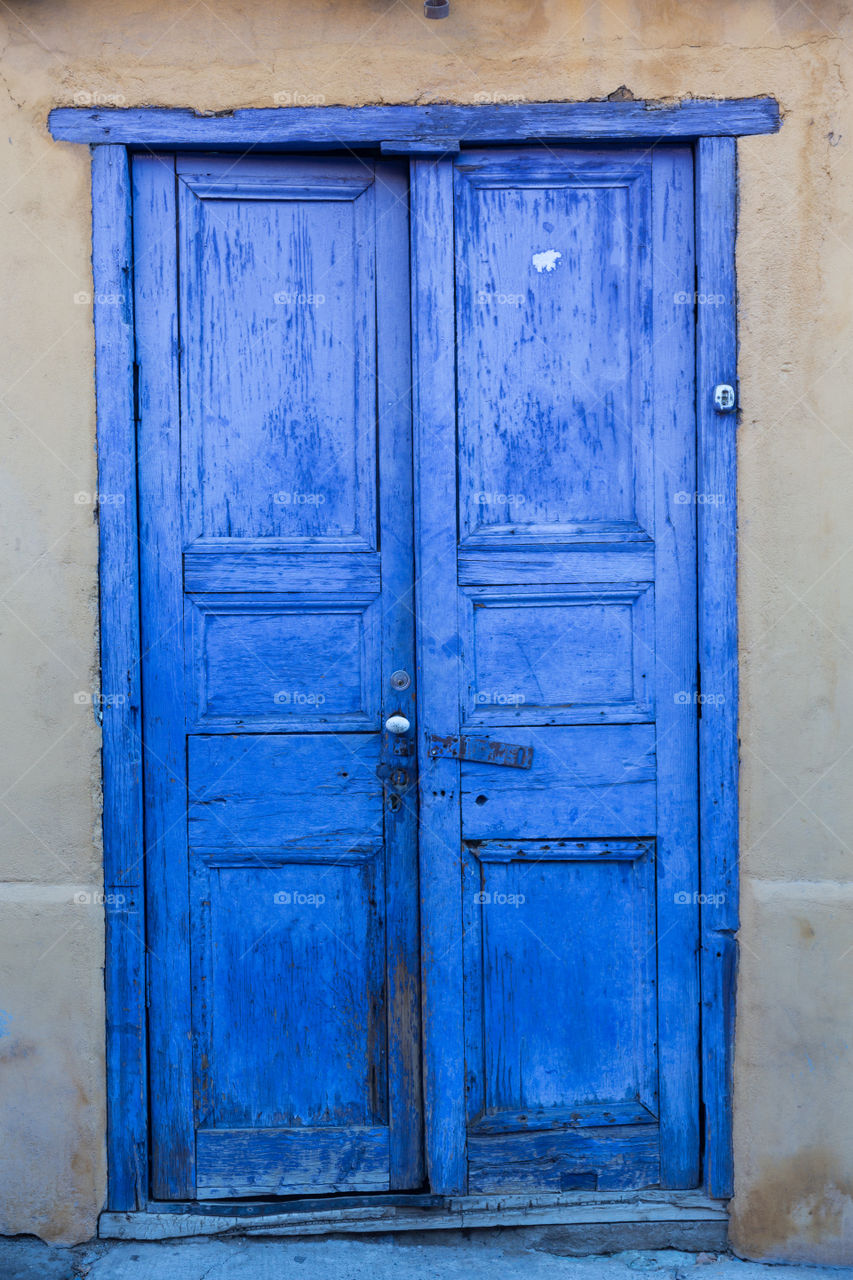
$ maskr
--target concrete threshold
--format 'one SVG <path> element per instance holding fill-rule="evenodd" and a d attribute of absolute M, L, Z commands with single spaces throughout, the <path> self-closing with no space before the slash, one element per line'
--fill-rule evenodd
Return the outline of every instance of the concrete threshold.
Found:
<path fill-rule="evenodd" d="M 727 1202 L 708 1198 L 700 1192 L 632 1191 L 628 1192 L 571 1192 L 550 1194 L 437 1197 L 386 1197 L 384 1204 L 365 1196 L 360 1203 L 318 1200 L 256 1206 L 223 1204 L 152 1206 L 145 1212 L 103 1212 L 99 1224 L 99 1236 L 104 1239 L 161 1240 L 203 1236 L 297 1236 L 413 1234 L 511 1228 L 558 1227 L 568 1252 L 607 1252 L 624 1249 L 652 1249 L 719 1250 L 726 1247 L 728 1223 Z"/>

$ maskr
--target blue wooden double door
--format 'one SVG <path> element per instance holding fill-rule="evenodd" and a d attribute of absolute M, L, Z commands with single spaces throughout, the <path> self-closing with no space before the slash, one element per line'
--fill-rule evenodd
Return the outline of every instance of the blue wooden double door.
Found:
<path fill-rule="evenodd" d="M 151 1189 L 154 1200 L 204 1200 L 418 1191 L 450 1194 L 696 1186 L 700 1179 L 693 195 L 690 149 L 528 148 L 413 161 L 329 156 L 137 155 L 132 166 L 141 587 Z"/>

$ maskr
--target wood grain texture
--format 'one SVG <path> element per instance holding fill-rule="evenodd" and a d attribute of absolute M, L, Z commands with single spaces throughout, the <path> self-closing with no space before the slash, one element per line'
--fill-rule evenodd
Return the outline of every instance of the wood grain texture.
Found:
<path fill-rule="evenodd" d="M 383 1231 L 438 1230 L 465 1227 L 561 1225 L 566 1232 L 577 1232 L 581 1252 L 595 1252 L 599 1242 L 608 1248 L 628 1240 L 637 1247 L 688 1247 L 693 1250 L 724 1247 L 727 1216 L 725 1205 L 696 1192 L 667 1192 L 645 1189 L 637 1191 L 595 1191 L 549 1192 L 452 1197 L 372 1195 L 368 1198 L 342 1197 L 334 1202 L 303 1198 L 277 1204 L 247 1201 L 225 1205 L 167 1204 L 151 1208 L 148 1213 L 110 1213 L 100 1216 L 99 1233 L 106 1238 L 157 1239 L 216 1234 L 228 1230 L 271 1235 L 312 1235 L 335 1231 L 357 1233 Z M 629 1235 L 636 1227 L 643 1231 L 685 1232 L 685 1236 L 667 1234 L 666 1238 Z"/>
<path fill-rule="evenodd" d="M 530 1108 L 569 1114 L 572 1106 L 640 1104 L 643 1117 L 660 1115 L 660 1134 L 642 1133 L 639 1151 L 612 1173 L 591 1137 L 587 1161 L 563 1164 L 556 1154 L 564 1137 L 554 1126 L 518 1157 L 523 1173 L 492 1161 L 487 1186 L 535 1185 L 537 1159 L 541 1178 L 619 1178 L 686 1186 L 698 1181 L 698 1064 L 695 622 L 695 460 L 693 394 L 693 307 L 686 305 L 693 271 L 691 156 L 689 149 L 577 151 L 463 151 L 456 163 L 456 276 L 462 647 L 468 722 L 499 728 L 533 750 L 532 768 L 523 773 L 462 761 L 462 836 L 471 856 L 464 876 L 466 1041 L 469 1123 Z M 625 844 L 656 838 L 655 850 L 633 861 L 597 853 L 607 837 Z"/>
<path fill-rule="evenodd" d="M 636 152 L 440 152 L 411 164 L 414 367 L 408 368 L 406 171 L 348 161 L 247 159 L 180 157 L 184 454 L 179 455 L 174 166 L 157 156 L 135 158 L 139 391 L 141 580 L 151 956 L 153 1188 L 176 1202 L 193 1196 L 194 1123 L 208 1163 L 198 1190 L 207 1196 L 250 1195 L 238 1167 L 254 1127 L 261 1194 L 417 1187 L 423 1175 L 412 769 L 390 806 L 388 713 L 418 714 L 418 742 L 473 724 L 534 749 L 529 772 L 421 755 L 421 903 L 426 1165 L 433 1190 L 454 1195 L 469 1190 L 695 1185 L 698 1178 L 698 919 L 702 902 L 701 999 L 707 1186 L 716 1195 L 731 1192 L 730 1099 L 737 905 L 734 418 L 713 411 L 713 385 L 734 380 L 734 141 L 705 139 L 696 148 L 696 291 L 726 304 L 700 307 L 694 368 L 694 308 L 677 302 L 693 290 L 692 152 L 683 146 Z M 127 708 L 105 728 L 105 769 L 117 760 L 115 803 L 105 802 L 105 843 L 124 854 L 109 882 L 131 896 L 138 919 L 108 923 L 111 1080 L 111 1206 L 134 1209 L 144 1196 L 143 923 L 136 868 L 141 820 L 133 733 L 134 591 L 123 570 L 134 554 L 133 500 L 121 518 L 101 512 L 104 687 L 129 675 Z M 129 349 L 130 315 L 97 315 L 100 488 L 132 494 L 132 382 L 115 360 Z M 120 293 L 129 260 L 124 149 L 97 148 L 96 290 Z M 317 875 L 327 877 L 331 945 L 316 914 L 282 928 L 275 892 L 310 896 Z M 334 275 L 333 310 L 283 316 L 264 281 L 280 272 L 287 297 L 316 295 L 318 266 Z M 320 1148 L 281 1170 L 291 1136 L 346 1128 L 354 1145 L 320 1169 Z M 385 134 L 386 149 L 429 156 L 441 132 Z M 310 1023 L 310 976 L 336 997 L 322 1028 Z M 323 706 L 298 701 L 312 692 L 312 663 L 331 668 Z M 417 516 L 417 661 L 414 656 L 411 509 Z M 701 879 L 697 871 L 697 734 L 700 750 Z M 459 455 L 456 451 L 455 323 L 459 323 Z M 415 494 L 409 442 L 411 382 L 416 420 Z M 416 680 L 392 695 L 389 674 L 402 666 Z M 189 1026 L 195 1039 L 194 1099 L 186 1049 Z M 556 270 L 529 260 L 558 245 Z M 523 495 L 515 510 L 481 495 Z M 559 1026 L 550 1046 L 540 1034 L 552 1014 Z M 292 493 L 324 493 L 324 502 L 292 502 Z M 588 1042 L 574 1046 L 565 1029 L 581 1025 Z M 291 702 L 274 702 L 281 670 Z M 266 984 L 269 969 L 299 977 Z M 524 984 L 553 968 L 539 991 Z M 221 1056 L 201 1069 L 205 1045 Z"/>
<path fill-rule="evenodd" d="M 413 673 L 411 416 L 407 293 L 398 286 L 409 256 L 405 169 L 393 162 L 179 156 L 176 167 L 153 157 L 137 164 L 138 302 L 145 462 L 139 496 L 145 531 L 146 695 L 152 911 L 152 1078 L 155 1195 L 238 1195 L 239 1172 L 210 1160 L 194 1184 L 195 1131 L 214 1129 L 197 1150 L 249 1152 L 253 1185 L 282 1194 L 316 1185 L 331 1190 L 418 1186 L 421 1178 L 415 808 L 407 800 L 406 760 L 395 757 L 382 720 L 398 710 L 413 716 L 414 692 L 392 690 L 389 676 L 401 667 Z M 309 1131 L 351 1130 L 334 1168 L 304 1162 Z"/>
<path fill-rule="evenodd" d="M 377 261 L 377 358 L 376 393 L 379 451 L 381 462 L 379 509 L 383 563 L 382 714 L 404 714 L 413 723 L 405 747 L 417 751 L 417 671 L 414 602 L 414 508 L 411 306 L 409 271 L 408 173 L 399 163 L 377 166 L 376 219 L 383 250 Z M 402 803 L 392 812 L 392 795 L 386 794 L 386 817 L 388 1058 L 394 1068 L 389 1073 L 388 1097 L 390 1186 L 402 1189 L 422 1186 L 424 1176 L 419 913 L 418 908 L 418 814 L 414 758 L 403 757 Z M 412 682 L 404 691 L 391 686 L 393 673 L 401 669 L 410 674 Z M 386 758 L 395 759 L 387 732 L 383 742 Z"/>
<path fill-rule="evenodd" d="M 303 590 L 306 580 L 306 569 L 310 569 L 327 591 L 351 591 L 377 594 L 380 588 L 380 557 L 378 553 L 359 553 L 351 550 L 336 552 L 314 551 L 310 563 L 306 564 L 304 546 L 300 551 L 282 548 L 276 540 L 268 539 L 261 545 L 253 540 L 219 539 L 197 539 L 184 551 L 184 581 L 187 592 L 209 593 L 233 591 L 290 592 Z"/>
<path fill-rule="evenodd" d="M 469 1104 L 478 1132 L 482 1116 L 541 1112 L 570 1126 L 579 1104 L 607 1110 L 626 1103 L 641 1104 L 644 1118 L 657 1116 L 657 978 L 655 952 L 654 852 L 648 842 L 609 858 L 589 847 L 585 860 L 570 846 L 571 857 L 563 858 L 563 841 L 547 849 L 539 841 L 522 856 L 491 858 L 491 845 L 470 846 L 470 877 L 466 875 L 466 943 L 477 967 L 466 975 L 466 984 L 482 986 L 469 1035 Z"/>
<path fill-rule="evenodd" d="M 454 255 L 449 229 L 453 224 L 453 170 L 449 160 L 416 160 L 411 165 L 412 313 L 414 407 L 416 605 L 418 686 L 421 942 L 426 1162 L 430 1188 L 443 1194 L 464 1192 L 468 1186 L 465 1148 L 462 930 L 460 871 L 459 761 L 429 755 L 429 737 L 459 734 L 459 654 L 456 573 L 456 513 L 449 496 L 456 492 L 454 349 Z"/>
<path fill-rule="evenodd" d="M 227 1129 L 199 1130 L 197 1137 L 199 1195 L 213 1198 L 253 1195 L 289 1195 L 303 1193 L 337 1193 L 354 1190 L 379 1191 L 388 1189 L 389 1152 L 387 1127 L 336 1129 L 328 1128 L 231 1130 Z"/>
<path fill-rule="evenodd" d="M 136 334 L 139 371 L 139 441 L 140 605 L 142 620 L 142 657 L 149 996 L 154 1015 L 149 1018 L 149 1056 L 151 1147 L 151 1187 L 154 1197 L 194 1195 L 194 1143 L 192 1123 L 192 1073 L 188 925 L 186 814 L 187 797 L 184 664 L 181 625 L 183 606 L 181 558 L 184 543 L 179 426 L 177 263 L 174 161 L 170 157 L 138 156 L 133 161 Z"/>
<path fill-rule="evenodd" d="M 714 695 L 699 721 L 701 870 L 703 896 L 701 969 L 702 989 L 703 1088 L 706 1130 L 705 1186 L 711 1195 L 732 1195 L 731 1107 L 738 913 L 738 840 L 737 631 L 736 414 L 720 414 L 713 408 L 713 386 L 722 382 L 737 386 L 735 239 L 736 235 L 736 153 L 733 141 L 708 139 L 697 144 L 696 159 L 697 290 L 723 296 L 723 305 L 699 307 L 697 350 L 698 491 L 721 495 L 721 500 L 702 508 L 699 524 L 699 653 L 703 696 Z"/>
<path fill-rule="evenodd" d="M 93 278 L 95 298 L 120 298 L 120 306 L 95 304 L 98 491 L 121 498 L 99 507 L 101 703 L 102 707 L 104 891 L 126 896 L 125 912 L 107 911 L 106 928 L 107 1086 L 108 1203 L 114 1210 L 134 1210 L 143 1204 L 147 1195 L 147 1086 L 145 1028 L 145 983 L 142 810 L 137 522 L 136 515 L 133 301 L 131 273 L 132 255 L 130 173 L 124 148 L 104 146 L 94 154 L 92 172 L 93 224 Z"/>
<path fill-rule="evenodd" d="M 743 135 L 776 132 L 781 124 L 778 103 L 771 96 L 745 99 L 689 100 L 671 106 L 647 101 L 503 104 L 476 106 L 453 105 L 244 109 L 208 118 L 185 109 L 139 108 L 56 108 L 48 116 L 52 137 L 67 141 L 160 147 L 221 146 L 272 148 L 291 145 L 335 149 L 422 138 L 478 142 L 568 141 L 579 138 L 618 139 L 653 139 Z"/>
<path fill-rule="evenodd" d="M 653 160 L 653 388 L 655 451 L 656 622 L 653 645 L 655 666 L 658 786 L 657 843 L 658 1016 L 662 1187 L 689 1188 L 700 1182 L 698 927 L 698 788 L 696 672 L 696 504 L 694 400 L 695 310 L 688 302 L 694 271 L 692 156 L 688 147 L 656 149 Z"/>
<path fill-rule="evenodd" d="M 500 1135 L 469 1135 L 471 1193 L 516 1192 L 526 1190 L 570 1190 L 576 1187 L 605 1190 L 654 1186 L 659 1182 L 659 1136 L 655 1125 L 642 1124 L 599 1129 L 567 1130 L 557 1133 L 520 1133 Z"/>

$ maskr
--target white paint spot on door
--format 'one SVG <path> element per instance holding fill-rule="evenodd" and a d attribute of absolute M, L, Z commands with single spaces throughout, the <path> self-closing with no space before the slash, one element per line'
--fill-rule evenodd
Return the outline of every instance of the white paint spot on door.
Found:
<path fill-rule="evenodd" d="M 562 255 L 559 251 L 553 249 L 549 249 L 533 254 L 532 261 L 534 267 L 540 274 L 544 271 L 551 272 L 555 270 L 557 262 L 561 259 Z"/>

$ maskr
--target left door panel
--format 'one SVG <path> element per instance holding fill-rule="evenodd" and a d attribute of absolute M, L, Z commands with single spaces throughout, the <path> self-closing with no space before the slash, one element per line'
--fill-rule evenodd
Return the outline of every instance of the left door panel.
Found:
<path fill-rule="evenodd" d="M 243 1197 L 416 1188 L 422 1176 L 418 1023 L 416 812 L 383 778 L 410 783 L 408 761 L 390 763 L 383 718 L 399 710 L 414 722 L 414 688 L 393 690 L 391 672 L 413 671 L 410 387 L 408 327 L 408 235 L 405 173 L 392 165 L 333 159 L 204 157 L 138 156 L 133 163 L 148 934 L 152 1193 L 158 1199 Z"/>

